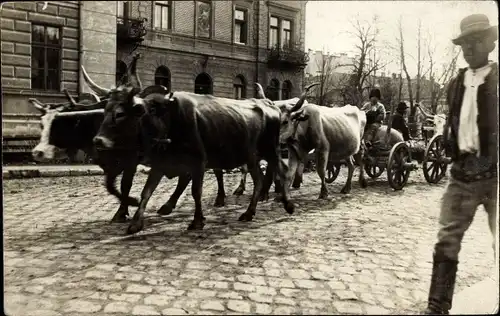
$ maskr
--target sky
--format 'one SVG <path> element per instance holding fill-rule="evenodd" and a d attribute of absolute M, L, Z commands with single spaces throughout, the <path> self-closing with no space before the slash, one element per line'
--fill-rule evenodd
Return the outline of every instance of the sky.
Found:
<path fill-rule="evenodd" d="M 498 10 L 496 1 L 376 1 L 372 0 L 364 1 L 325 1 L 309 0 L 306 6 L 306 30 L 305 49 L 322 50 L 332 53 L 347 53 L 352 54 L 356 51 L 355 46 L 358 42 L 354 36 L 349 33 L 353 31 L 352 22 L 358 20 L 369 23 L 374 15 L 378 16 L 380 54 L 388 64 L 385 69 L 386 73 L 399 72 L 399 61 L 398 52 L 390 46 L 397 46 L 398 30 L 398 19 L 402 17 L 405 46 L 405 50 L 408 54 L 407 63 L 408 71 L 412 77 L 416 75 L 417 43 L 418 18 L 422 20 L 422 54 L 427 56 L 427 47 L 425 43 L 429 38 L 435 50 L 434 57 L 440 65 L 451 59 L 451 53 L 453 48 L 458 52 L 459 48 L 451 44 L 451 39 L 456 37 L 460 32 L 460 22 L 465 16 L 475 13 L 482 13 L 488 16 L 491 25 L 498 25 Z M 457 62 L 459 67 L 465 67 L 466 64 L 461 54 Z M 490 59 L 497 60 L 498 50 L 498 41 L 495 51 L 490 55 Z M 424 61 L 424 66 L 428 65 L 428 61 Z"/>

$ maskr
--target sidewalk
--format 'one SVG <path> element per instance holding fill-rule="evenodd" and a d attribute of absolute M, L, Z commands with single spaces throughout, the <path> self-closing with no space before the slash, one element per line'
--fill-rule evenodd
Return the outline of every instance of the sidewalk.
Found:
<path fill-rule="evenodd" d="M 498 310 L 499 299 L 498 276 L 494 278 L 491 276 L 463 290 L 455 295 L 453 299 L 453 307 L 449 314 L 454 315 L 470 315 L 474 314 L 478 315 L 485 314 L 495 314 Z"/>
<path fill-rule="evenodd" d="M 3 179 L 17 179 L 26 178 L 49 177 L 85 176 L 92 175 L 104 175 L 103 171 L 98 165 L 27 165 L 25 166 L 2 166 L 2 173 Z M 137 171 L 145 173 L 150 169 L 139 164 Z"/>

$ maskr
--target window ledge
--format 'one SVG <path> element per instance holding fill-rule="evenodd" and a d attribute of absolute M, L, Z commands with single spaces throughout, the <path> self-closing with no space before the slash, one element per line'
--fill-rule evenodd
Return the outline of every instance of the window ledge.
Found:
<path fill-rule="evenodd" d="M 247 43 L 238 42 L 234 41 L 233 43 L 237 45 L 243 46 L 247 46 Z"/>

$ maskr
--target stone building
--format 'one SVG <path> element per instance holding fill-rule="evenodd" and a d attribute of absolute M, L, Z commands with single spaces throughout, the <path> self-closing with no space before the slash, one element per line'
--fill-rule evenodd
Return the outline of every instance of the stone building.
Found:
<path fill-rule="evenodd" d="M 209 93 L 219 97 L 241 98 L 254 97 L 254 83 L 258 82 L 268 88 L 266 92 L 271 99 L 283 99 L 300 94 L 303 84 L 303 69 L 308 60 L 304 50 L 305 22 L 305 8 L 307 1 L 247 0 L 217 1 L 195 0 L 188 1 L 50 1 L 44 7 L 44 2 L 12 2 L 2 4 L 1 15 L 2 95 L 3 99 L 2 114 L 4 141 L 4 150 L 27 150 L 30 146 L 15 148 L 14 142 L 20 139 L 36 139 L 39 135 L 39 113 L 28 102 L 28 98 L 34 97 L 44 102 L 66 102 L 63 90 L 67 89 L 73 96 L 90 90 L 83 79 L 79 65 L 83 65 L 90 76 L 97 84 L 109 88 L 122 79 L 132 58 L 132 52 L 139 52 L 143 55 L 138 64 L 138 72 L 143 85 L 162 84 L 175 91 L 190 91 L 198 93 Z M 10 140 L 12 145 L 5 147 Z"/>

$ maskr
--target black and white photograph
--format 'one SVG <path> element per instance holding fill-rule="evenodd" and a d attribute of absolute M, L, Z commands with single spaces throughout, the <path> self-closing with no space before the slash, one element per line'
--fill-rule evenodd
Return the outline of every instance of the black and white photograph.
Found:
<path fill-rule="evenodd" d="M 499 145 L 498 2 L 489 0 L 439 0 L 429 1 L 253 0 L 79 1 L 3 1 L 0 6 L 2 136 L 3 310 L 7 316 L 162 315 L 497 315 L 499 306 L 498 149 Z"/>

